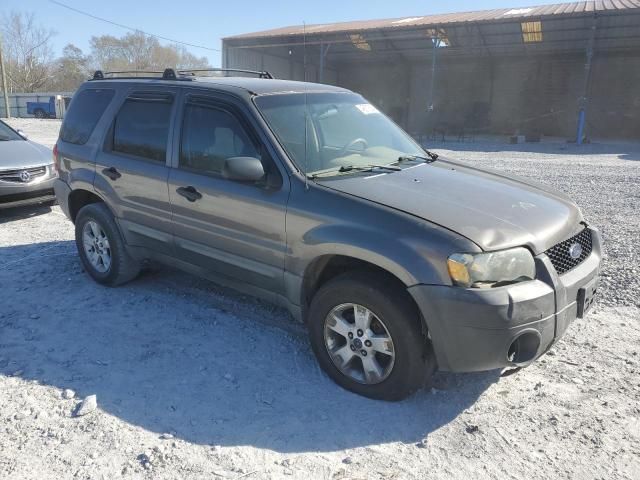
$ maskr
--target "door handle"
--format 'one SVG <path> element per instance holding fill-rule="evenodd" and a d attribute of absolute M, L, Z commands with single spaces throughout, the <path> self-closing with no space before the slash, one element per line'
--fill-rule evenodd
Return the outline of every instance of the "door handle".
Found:
<path fill-rule="evenodd" d="M 186 198 L 188 201 L 193 202 L 202 198 L 202 194 L 197 191 L 193 186 L 189 186 L 185 187 L 180 187 L 175 190 L 180 195 Z"/>
<path fill-rule="evenodd" d="M 122 176 L 115 167 L 110 167 L 102 170 L 102 173 L 109 178 L 114 181 L 121 177 Z"/>

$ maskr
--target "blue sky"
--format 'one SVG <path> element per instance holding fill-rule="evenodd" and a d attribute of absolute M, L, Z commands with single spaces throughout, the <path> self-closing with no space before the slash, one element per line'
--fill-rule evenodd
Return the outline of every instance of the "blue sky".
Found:
<path fill-rule="evenodd" d="M 311 24 L 355 20 L 409 16 L 499 8 L 523 7 L 554 3 L 559 0 L 538 1 L 534 0 L 448 0 L 439 2 L 411 0 L 310 0 L 237 0 L 233 1 L 199 0 L 59 0 L 73 7 L 113 21 L 159 35 L 212 48 L 220 48 L 220 39 L 226 36 L 304 23 Z M 73 43 L 87 53 L 91 35 L 109 34 L 119 36 L 127 33 L 124 29 L 77 14 L 45 0 L 0 0 L 2 14 L 11 10 L 35 12 L 39 22 L 58 32 L 53 41 L 56 54 L 68 43 Z M 208 57 L 212 65 L 220 66 L 220 53 L 196 48 L 187 48 L 194 54 Z"/>

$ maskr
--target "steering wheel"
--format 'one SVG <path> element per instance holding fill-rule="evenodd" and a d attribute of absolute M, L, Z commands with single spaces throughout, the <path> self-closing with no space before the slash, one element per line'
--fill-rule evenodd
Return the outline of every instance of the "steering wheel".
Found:
<path fill-rule="evenodd" d="M 359 137 L 351 141 L 344 146 L 343 146 L 338 155 L 338 157 L 342 157 L 346 155 L 347 151 L 351 149 L 356 145 L 358 144 L 362 144 L 364 150 L 369 147 L 368 146 L 368 141 L 363 138 Z"/>

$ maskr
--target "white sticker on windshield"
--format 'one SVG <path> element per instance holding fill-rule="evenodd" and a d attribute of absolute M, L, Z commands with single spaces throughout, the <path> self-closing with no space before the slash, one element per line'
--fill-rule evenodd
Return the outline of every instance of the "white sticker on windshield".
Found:
<path fill-rule="evenodd" d="M 362 113 L 366 115 L 371 114 L 375 114 L 380 113 L 373 105 L 369 104 L 357 104 L 356 106 Z"/>

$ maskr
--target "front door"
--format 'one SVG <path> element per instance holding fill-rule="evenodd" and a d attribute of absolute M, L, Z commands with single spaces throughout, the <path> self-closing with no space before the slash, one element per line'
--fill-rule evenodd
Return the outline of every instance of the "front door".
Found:
<path fill-rule="evenodd" d="M 105 141 L 96 158 L 96 174 L 94 188 L 106 198 L 114 211 L 128 245 L 145 247 L 164 254 L 171 254 L 173 250 L 173 241 L 171 229 L 171 211 L 167 184 L 169 173 L 167 154 L 175 106 L 175 92 L 166 89 L 129 92 L 119 109 L 106 136 Z"/>
<path fill-rule="evenodd" d="M 262 138 L 253 127 L 249 116 L 238 106 L 220 99 L 196 94 L 186 94 L 184 101 L 176 165 L 171 170 L 169 178 L 169 194 L 172 207 L 176 252 L 182 260 L 203 268 L 225 279 L 250 285 L 272 293 L 281 293 L 283 289 L 284 257 L 286 248 L 285 219 L 289 187 L 288 178 L 282 175 L 268 151 Z M 270 179 L 254 183 L 243 183 L 225 179 L 221 173 L 226 159 L 239 156 L 260 158 Z"/>

